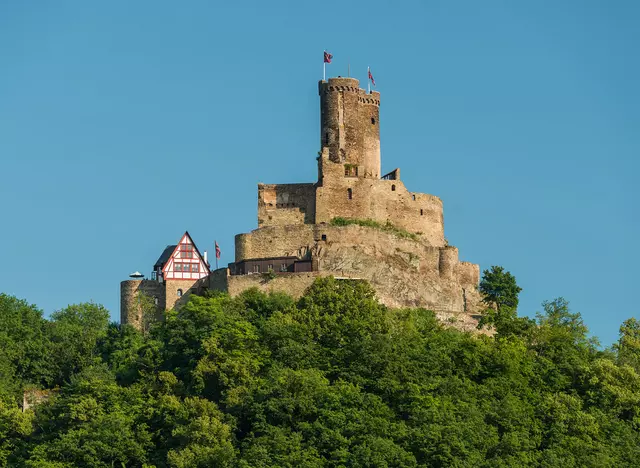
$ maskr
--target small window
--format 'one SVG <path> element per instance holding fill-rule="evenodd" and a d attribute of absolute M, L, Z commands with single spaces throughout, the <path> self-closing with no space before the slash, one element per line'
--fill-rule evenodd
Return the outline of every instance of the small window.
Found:
<path fill-rule="evenodd" d="M 391 190 L 394 191 L 396 190 L 396 187 L 394 183 L 391 187 Z"/>
<path fill-rule="evenodd" d="M 182 289 L 178 289 L 177 291 L 177 295 L 178 297 L 182 297 L 183 293 L 183 290 Z"/>
<path fill-rule="evenodd" d="M 288 264 L 285 263 L 281 264 L 281 268 L 280 271 L 285 272 L 286 272 L 288 268 L 287 269 L 287 265 Z"/>
<path fill-rule="evenodd" d="M 351 200 L 353 195 L 353 192 L 351 188 L 348 188 L 347 191 L 348 199 Z"/>
<path fill-rule="evenodd" d="M 269 264 L 268 266 L 268 270 L 271 271 L 273 271 L 273 264 Z"/>
<path fill-rule="evenodd" d="M 329 144 L 329 135 L 328 133 L 329 132 L 325 133 L 325 144 Z"/>
<path fill-rule="evenodd" d="M 191 267 L 191 271 L 195 273 L 198 273 L 199 271 L 199 264 L 192 264 Z"/>
<path fill-rule="evenodd" d="M 254 265 L 253 269 L 254 273 L 259 273 L 260 271 L 260 266 L 261 265 L 258 264 Z"/>
<path fill-rule="evenodd" d="M 183 264 L 181 263 L 175 263 L 174 266 L 174 271 L 177 272 L 182 272 L 183 270 Z"/>
<path fill-rule="evenodd" d="M 191 244 L 180 244 L 180 258 L 193 258 L 194 246 Z"/>
<path fill-rule="evenodd" d="M 417 200 L 416 199 L 416 197 L 414 193 L 412 196 L 413 201 Z"/>
<path fill-rule="evenodd" d="M 345 171 L 345 177 L 357 177 L 358 175 L 358 168 L 356 165 L 350 164 L 346 164 L 344 165 Z"/>
<path fill-rule="evenodd" d="M 420 209 L 420 214 L 421 216 L 425 213 L 423 213 L 423 209 Z"/>
<path fill-rule="evenodd" d="M 322 240 L 325 241 L 327 240 L 327 238 L 326 234 L 322 234 L 321 237 Z"/>
<path fill-rule="evenodd" d="M 374 117 L 371 118 L 371 122 L 374 126 L 376 122 L 376 121 Z"/>
<path fill-rule="evenodd" d="M 154 304 L 157 306 L 159 302 L 157 297 L 155 295 L 153 299 L 154 300 Z"/>

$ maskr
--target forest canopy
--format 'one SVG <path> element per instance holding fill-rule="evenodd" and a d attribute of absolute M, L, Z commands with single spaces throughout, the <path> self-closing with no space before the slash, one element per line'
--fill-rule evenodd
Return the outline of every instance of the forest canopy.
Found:
<path fill-rule="evenodd" d="M 37 307 L 12 296 L 0 295 L 0 466 L 49 467 L 472 467 L 605 467 L 638 466 L 640 458 L 640 323 L 632 318 L 621 325 L 620 340 L 610 349 L 601 349 L 566 300 L 560 298 L 544 303 L 535 320 L 517 315 L 519 287 L 511 274 L 496 266 L 485 272 L 479 289 L 485 294 L 488 312 L 480 323 L 490 334 L 461 332 L 440 323 L 432 312 L 421 309 L 389 309 L 378 303 L 371 287 L 365 282 L 325 278 L 317 280 L 301 299 L 249 290 L 234 299 L 220 292 L 194 297 L 178 311 L 168 311 L 165 319 L 141 333 L 130 326 L 111 323 L 104 307 L 91 303 L 72 305 L 45 318 Z M 48 399 L 22 412 L 23 391 L 50 390 Z"/>

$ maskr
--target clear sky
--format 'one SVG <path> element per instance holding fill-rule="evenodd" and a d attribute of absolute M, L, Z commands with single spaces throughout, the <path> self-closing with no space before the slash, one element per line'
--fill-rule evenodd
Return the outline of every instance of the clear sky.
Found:
<path fill-rule="evenodd" d="M 71 303 L 92 300 L 103 304 L 119 319 L 119 283 L 136 269 L 148 274 L 161 251 L 188 230 L 201 250 L 211 250 L 215 238 L 221 246 L 223 263 L 233 262 L 233 235 L 256 228 L 257 183 L 315 182 L 319 121 L 317 82 L 322 76 L 322 49 L 334 54 L 329 76 L 352 74 L 366 87 L 366 67 L 370 65 L 381 94 L 382 171 L 399 167 L 409 190 L 435 194 L 444 200 L 446 237 L 460 249 L 460 259 L 480 263 L 482 269 L 498 264 L 513 272 L 522 288 L 520 313 L 533 316 L 543 300 L 564 296 L 606 346 L 615 341 L 621 321 L 640 314 L 638 306 L 640 130 L 640 1 L 591 1 L 429 0 L 392 2 L 134 1 L 89 2 L 84 0 L 18 1 L 0 0 L 0 185 L 1 231 L 0 290 L 37 304 L 48 314 Z"/>

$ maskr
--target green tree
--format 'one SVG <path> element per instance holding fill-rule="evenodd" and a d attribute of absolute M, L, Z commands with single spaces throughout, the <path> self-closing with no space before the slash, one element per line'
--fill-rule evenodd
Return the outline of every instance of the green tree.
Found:
<path fill-rule="evenodd" d="M 93 303 L 80 303 L 82 304 L 71 305 L 52 314 L 49 332 L 52 344 L 51 351 L 56 358 L 56 367 L 57 373 L 55 383 L 60 385 L 67 380 L 74 374 L 91 365 L 99 360 L 98 342 L 106 336 L 109 323 L 109 313 L 103 306 Z"/>
<path fill-rule="evenodd" d="M 517 308 L 519 301 L 519 294 L 522 289 L 517 285 L 515 277 L 501 266 L 492 266 L 490 270 L 484 270 L 479 286 L 479 290 L 483 296 L 483 302 L 489 306 L 479 321 L 478 328 L 491 327 L 495 329 L 497 337 L 516 335 L 527 335 L 535 322 L 527 318 L 519 318 L 517 314 Z"/>
<path fill-rule="evenodd" d="M 131 383 L 140 376 L 139 370 L 140 358 L 140 350 L 147 345 L 142 333 L 132 326 L 127 324 L 120 325 L 112 322 L 108 327 L 104 336 L 100 338 L 97 344 L 98 352 L 103 362 L 107 363 L 116 376 L 119 381 L 125 383 Z"/>
<path fill-rule="evenodd" d="M 155 463 L 160 466 L 166 466 L 178 468 L 190 468 L 227 467 L 234 466 L 235 454 L 231 438 L 232 433 L 231 426 L 224 421 L 224 415 L 215 404 L 205 399 L 194 397 L 187 398 L 183 400 L 173 395 L 164 395 L 159 397 L 154 406 L 154 411 L 152 423 L 156 431 L 155 440 L 157 449 L 152 456 Z"/>
<path fill-rule="evenodd" d="M 52 367 L 51 345 L 48 333 L 48 323 L 42 316 L 42 312 L 35 306 L 11 296 L 0 293 L 0 399 L 9 398 L 15 401 L 19 399 L 22 386 L 26 384 L 45 387 L 52 385 L 54 378 L 54 371 Z"/>
<path fill-rule="evenodd" d="M 0 467 L 5 467 L 9 466 L 9 457 L 23 446 L 25 438 L 29 436 L 33 430 L 33 413 L 28 412 L 24 413 L 14 404 L 10 403 L 6 403 L 0 400 Z"/>
<path fill-rule="evenodd" d="M 479 290 L 483 296 L 483 301 L 497 310 L 505 307 L 516 311 L 519 301 L 518 297 L 522 289 L 517 285 L 515 277 L 509 272 L 504 270 L 504 268 L 499 266 L 492 266 L 490 270 L 484 270 L 482 278 L 479 285 Z"/>
<path fill-rule="evenodd" d="M 636 371 L 640 371 L 640 321 L 634 318 L 630 318 L 623 323 L 620 328 L 620 338 L 613 348 L 617 351 L 618 359 L 618 363 L 625 364 L 632 366 Z"/>
<path fill-rule="evenodd" d="M 36 419 L 39 430 L 31 439 L 28 459 L 32 466 L 77 466 L 85 466 L 109 468 L 113 466 L 140 466 L 147 461 L 147 452 L 151 447 L 151 435 L 143 419 L 148 407 L 148 400 L 138 388 L 127 388 L 117 385 L 114 375 L 103 365 L 86 367 L 82 372 L 71 377 L 69 383 L 63 386 L 57 396 L 37 408 Z"/>

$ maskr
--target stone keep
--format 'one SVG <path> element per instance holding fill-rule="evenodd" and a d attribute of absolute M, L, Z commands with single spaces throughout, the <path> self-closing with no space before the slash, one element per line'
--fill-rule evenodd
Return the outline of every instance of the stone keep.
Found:
<path fill-rule="evenodd" d="M 481 309 L 481 298 L 477 290 L 479 275 L 479 265 L 459 261 L 457 248 L 447 245 L 444 235 L 443 202 L 436 196 L 407 190 L 400 178 L 400 169 L 381 176 L 380 143 L 380 93 L 362 90 L 357 79 L 339 77 L 319 82 L 320 108 L 320 150 L 318 154 L 318 179 L 316 183 L 288 184 L 258 184 L 258 230 L 236 236 L 235 263 L 212 274 L 209 286 L 235 294 L 249 287 L 256 286 L 264 290 L 279 290 L 300 296 L 316 276 L 331 275 L 338 277 L 366 279 L 373 285 L 381 302 L 394 307 L 425 307 L 436 311 L 440 317 L 463 328 L 472 328 Z M 311 271 L 278 273 L 278 259 L 294 257 L 312 264 Z M 398 229 L 354 225 L 336 226 L 336 218 L 374 221 L 381 226 L 392 226 Z M 265 259 L 273 260 L 276 277 L 266 282 L 263 276 L 249 273 L 264 273 Z"/>

